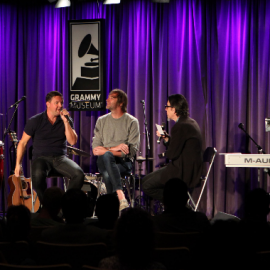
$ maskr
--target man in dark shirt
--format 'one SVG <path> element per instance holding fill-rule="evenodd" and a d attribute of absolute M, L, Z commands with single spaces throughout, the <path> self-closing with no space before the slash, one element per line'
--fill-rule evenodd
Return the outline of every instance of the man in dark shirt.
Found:
<path fill-rule="evenodd" d="M 15 176 L 20 176 L 20 166 L 27 143 L 32 137 L 33 143 L 33 150 L 32 179 L 33 186 L 36 191 L 39 198 L 42 204 L 43 198 L 43 194 L 47 187 L 46 178 L 51 171 L 53 170 L 61 174 L 66 177 L 70 178 L 69 188 L 81 188 L 84 180 L 84 174 L 81 168 L 73 161 L 66 156 L 67 150 L 67 141 L 71 146 L 77 143 L 77 135 L 74 129 L 72 120 L 65 117 L 69 115 L 68 111 L 63 108 L 63 98 L 62 94 L 56 91 L 52 91 L 47 94 L 46 101 L 47 110 L 30 118 L 27 123 L 21 139 L 18 145 L 17 152 L 17 156 L 15 172 Z"/>
<path fill-rule="evenodd" d="M 153 198 L 158 200 L 162 200 L 163 194 L 163 189 L 167 181 L 172 178 L 178 178 L 184 181 L 187 185 L 189 189 L 195 188 L 200 182 L 200 178 L 202 173 L 203 163 L 202 138 L 201 132 L 199 126 L 195 120 L 189 117 L 189 110 L 187 101 L 183 95 L 175 94 L 168 97 L 167 105 L 165 107 L 168 120 L 172 120 L 176 122 L 171 131 L 171 137 L 166 133 L 162 136 L 157 130 L 157 135 L 163 138 L 164 145 L 169 147 L 165 153 L 165 157 L 171 161 L 164 167 L 149 174 L 143 178 L 142 187 L 144 193 Z"/>

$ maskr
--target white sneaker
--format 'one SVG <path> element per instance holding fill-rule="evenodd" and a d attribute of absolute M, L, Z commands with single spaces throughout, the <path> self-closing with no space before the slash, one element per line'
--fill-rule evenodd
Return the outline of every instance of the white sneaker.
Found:
<path fill-rule="evenodd" d="M 119 211 L 123 211 L 121 210 L 125 209 L 129 207 L 129 205 L 126 199 L 122 199 L 121 201 L 120 199 Z"/>

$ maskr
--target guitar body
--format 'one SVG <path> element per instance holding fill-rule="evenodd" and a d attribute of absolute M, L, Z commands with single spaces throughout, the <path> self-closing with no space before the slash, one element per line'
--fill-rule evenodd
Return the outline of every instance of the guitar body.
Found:
<path fill-rule="evenodd" d="M 36 192 L 33 189 L 33 199 L 32 201 L 31 186 L 31 179 L 29 178 L 25 178 L 24 176 L 16 177 L 15 175 L 11 175 L 8 179 L 8 183 L 10 187 L 10 192 L 8 196 L 8 206 L 15 205 L 25 205 L 32 213 L 37 212 L 40 206 L 40 202 Z M 33 205 L 32 203 L 33 200 Z"/>

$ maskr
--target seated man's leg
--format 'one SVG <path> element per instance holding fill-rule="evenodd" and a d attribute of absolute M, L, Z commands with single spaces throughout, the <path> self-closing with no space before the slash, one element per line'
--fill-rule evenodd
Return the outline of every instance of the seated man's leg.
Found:
<path fill-rule="evenodd" d="M 97 163 L 99 172 L 102 173 L 104 184 L 105 182 L 106 189 L 108 194 L 109 194 L 113 193 L 113 189 L 112 180 L 111 182 L 110 177 L 106 169 L 105 165 L 103 161 L 103 156 L 98 156 Z"/>
<path fill-rule="evenodd" d="M 163 199 L 163 189 L 165 185 L 164 181 L 162 181 L 161 176 L 161 172 L 167 168 L 162 168 L 149 174 L 145 176 L 142 180 L 142 189 L 145 194 L 154 199 L 162 201 Z"/>
<path fill-rule="evenodd" d="M 81 189 L 83 185 L 85 176 L 83 171 L 79 165 L 72 160 L 68 158 L 65 156 L 60 156 L 53 159 L 53 167 L 56 171 L 60 173 L 65 177 L 69 178 L 70 179 L 68 187 L 68 189 L 76 188 L 77 189 Z"/>
<path fill-rule="evenodd" d="M 98 157 L 98 161 L 97 162 L 99 171 L 103 174 L 103 178 L 107 189 L 107 192 L 110 193 L 117 192 L 117 190 L 122 190 L 121 177 L 120 172 L 118 166 L 118 164 L 116 164 L 116 160 L 112 153 L 108 151 L 103 155 Z"/>
<path fill-rule="evenodd" d="M 47 188 L 46 178 L 48 174 L 48 173 L 51 169 L 51 165 L 49 160 L 47 158 L 43 157 L 38 157 L 40 158 L 35 159 L 32 164 L 32 180 L 33 188 L 37 193 L 39 199 L 42 204 L 43 199 L 43 195 L 45 191 Z"/>

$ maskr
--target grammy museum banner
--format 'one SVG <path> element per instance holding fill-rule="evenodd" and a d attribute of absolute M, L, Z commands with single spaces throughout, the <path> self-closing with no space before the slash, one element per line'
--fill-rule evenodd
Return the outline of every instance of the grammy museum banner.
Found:
<path fill-rule="evenodd" d="M 71 20 L 68 22 L 69 30 L 69 110 L 75 111 L 80 110 L 78 111 L 105 110 L 105 91 L 103 85 L 103 55 L 104 33 L 104 19 L 98 19 L 96 20 Z"/>

